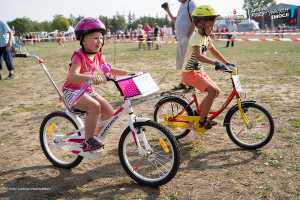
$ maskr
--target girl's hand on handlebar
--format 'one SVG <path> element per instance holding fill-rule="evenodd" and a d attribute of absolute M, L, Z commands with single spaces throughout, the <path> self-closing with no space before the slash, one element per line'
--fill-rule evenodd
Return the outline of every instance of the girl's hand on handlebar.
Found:
<path fill-rule="evenodd" d="M 91 81 L 93 81 L 93 84 L 98 85 L 104 82 L 103 81 L 103 80 L 101 76 L 99 75 L 92 75 L 90 78 Z"/>

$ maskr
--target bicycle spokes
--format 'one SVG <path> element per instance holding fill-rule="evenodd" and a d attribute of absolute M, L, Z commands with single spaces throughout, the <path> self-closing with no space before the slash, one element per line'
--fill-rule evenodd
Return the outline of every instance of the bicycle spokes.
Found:
<path fill-rule="evenodd" d="M 244 143 L 251 144 L 256 144 L 261 142 L 266 139 L 270 131 L 270 123 L 263 112 L 260 110 L 256 108 L 248 108 L 247 112 L 245 113 L 244 114 L 247 119 L 247 121 L 249 121 L 250 128 L 246 125 L 241 113 L 238 111 L 233 115 L 230 121 L 231 130 L 232 130 L 236 139 Z"/>

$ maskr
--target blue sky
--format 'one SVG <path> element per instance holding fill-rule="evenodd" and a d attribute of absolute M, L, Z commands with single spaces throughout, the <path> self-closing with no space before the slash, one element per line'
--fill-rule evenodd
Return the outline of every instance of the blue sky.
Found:
<path fill-rule="evenodd" d="M 1 4 L 0 15 L 0 19 L 4 21 L 11 21 L 17 18 L 21 18 L 25 16 L 31 19 L 31 20 L 41 22 L 47 20 L 52 22 L 54 14 L 60 14 L 68 18 L 72 14 L 75 16 L 81 15 L 93 17 L 99 17 L 100 14 L 110 18 L 117 12 L 122 15 L 127 16 L 129 12 L 134 13 L 136 17 L 145 16 L 156 16 L 157 13 L 159 17 L 164 17 L 167 13 L 161 8 L 161 4 L 168 1 L 171 6 L 171 10 L 174 15 L 176 15 L 179 7 L 181 4 L 176 0 L 152 0 L 148 1 L 142 0 L 79 0 L 52 0 L 48 1 L 34 0 L 0 0 Z M 197 6 L 207 4 L 214 6 L 221 15 L 232 15 L 233 9 L 236 9 L 237 14 L 246 14 L 242 7 L 244 0 L 211 0 L 207 1 L 199 0 L 194 0 Z M 299 5 L 300 0 L 277 0 L 277 3 L 283 3 L 295 5 Z"/>

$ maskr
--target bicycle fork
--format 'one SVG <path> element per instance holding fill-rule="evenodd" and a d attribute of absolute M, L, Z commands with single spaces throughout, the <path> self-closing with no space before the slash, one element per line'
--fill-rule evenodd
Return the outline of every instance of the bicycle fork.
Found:
<path fill-rule="evenodd" d="M 247 118 L 242 107 L 240 98 L 237 98 L 238 107 L 241 114 L 241 116 L 243 120 L 249 129 L 251 129 L 252 128 L 250 123 Z"/>
<path fill-rule="evenodd" d="M 133 124 L 135 120 L 136 116 L 132 113 L 131 112 L 129 120 L 130 122 L 130 128 L 134 139 L 137 147 L 138 149 L 139 154 L 143 156 L 147 156 L 149 151 L 152 152 L 154 152 L 148 143 L 148 142 L 145 135 L 144 130 L 140 130 L 139 128 L 139 132 L 136 131 Z M 138 138 L 138 135 L 141 135 L 143 143 L 145 147 L 145 150 L 142 148 Z"/>

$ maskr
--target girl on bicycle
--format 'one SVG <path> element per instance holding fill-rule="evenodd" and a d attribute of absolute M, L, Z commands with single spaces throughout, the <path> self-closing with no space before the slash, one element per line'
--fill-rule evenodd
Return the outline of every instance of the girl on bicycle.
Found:
<path fill-rule="evenodd" d="M 69 65 L 69 73 L 65 83 L 62 89 L 65 101 L 70 109 L 77 109 L 87 111 L 89 112 L 85 121 L 85 140 L 83 143 L 83 151 L 89 151 L 101 148 L 105 144 L 97 141 L 94 137 L 94 133 L 98 134 L 101 131 L 102 127 L 96 128 L 97 121 L 98 122 L 109 119 L 114 113 L 114 109 L 105 99 L 95 92 L 93 88 L 89 86 L 86 90 L 82 97 L 76 104 L 71 107 L 69 101 L 78 93 L 85 83 L 91 80 L 97 85 L 101 84 L 103 81 L 100 75 L 96 75 L 102 64 L 107 67 L 107 64 L 101 50 L 104 44 L 104 36 L 106 29 L 103 23 L 98 18 L 89 18 L 89 17 L 81 20 L 75 27 L 75 33 L 76 39 L 80 41 L 81 48 L 77 51 L 75 51 L 71 59 L 71 63 Z M 111 68 L 110 72 L 114 75 L 119 76 L 127 76 L 129 71 Z"/>
<path fill-rule="evenodd" d="M 208 94 L 203 100 L 200 105 L 201 115 L 199 123 L 199 128 L 205 127 L 209 127 L 217 125 L 217 123 L 213 121 L 208 120 L 207 116 L 215 98 L 220 94 L 220 90 L 216 84 L 208 77 L 203 70 L 203 63 L 206 63 L 214 65 L 221 70 L 225 70 L 225 64 L 228 65 L 235 66 L 232 64 L 227 62 L 223 56 L 216 50 L 211 41 L 210 35 L 212 31 L 216 21 L 216 19 L 219 15 L 215 9 L 208 5 L 203 5 L 196 8 L 193 13 L 192 16 L 193 23 L 198 27 L 198 31 L 193 34 L 190 39 L 188 48 L 182 70 L 182 77 L 184 82 L 196 88 L 203 93 L 207 92 Z M 205 56 L 208 49 L 214 57 L 221 61 L 221 62 L 213 60 Z M 194 115 L 199 115 L 196 111 Z"/>

